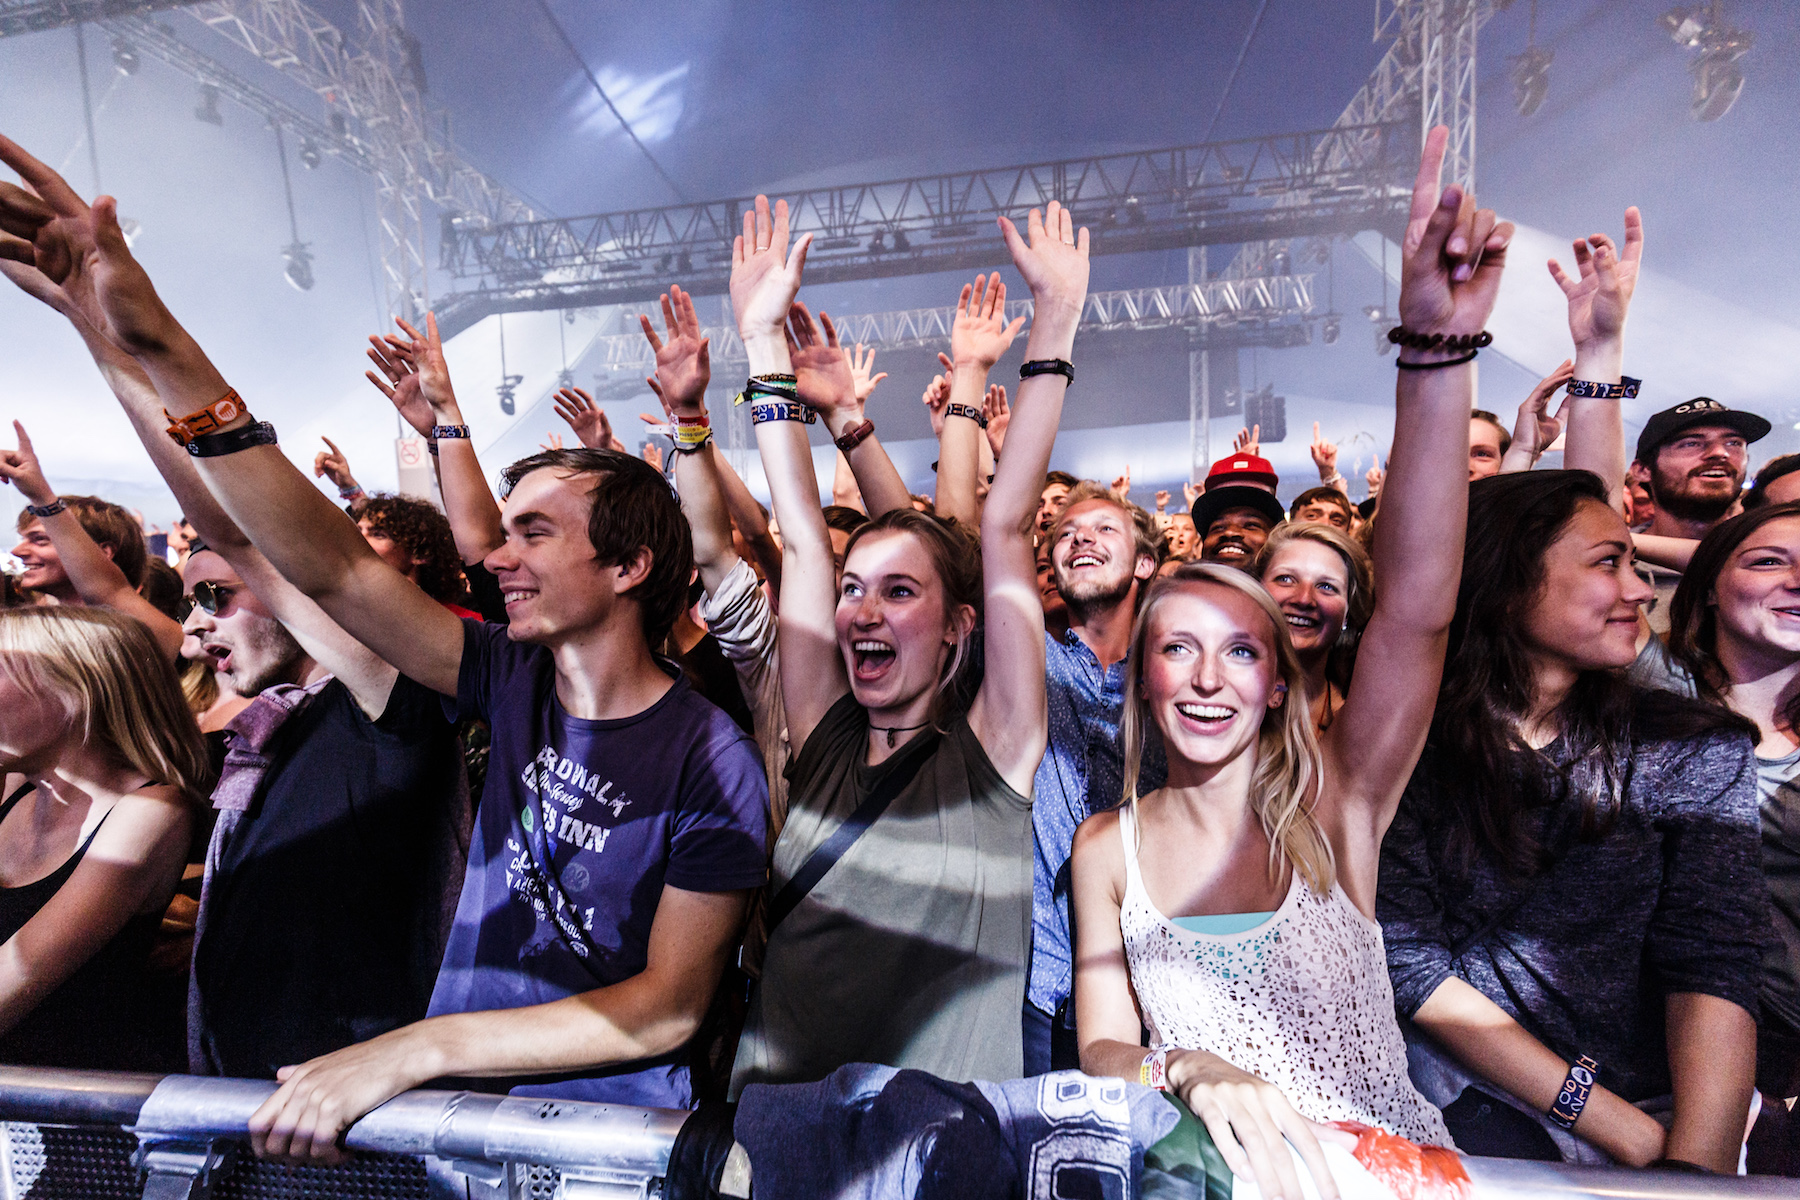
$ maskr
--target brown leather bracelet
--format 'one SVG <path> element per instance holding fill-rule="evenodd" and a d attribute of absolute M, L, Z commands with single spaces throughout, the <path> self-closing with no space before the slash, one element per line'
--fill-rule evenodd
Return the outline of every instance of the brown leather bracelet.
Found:
<path fill-rule="evenodd" d="M 844 433 L 834 439 L 835 445 L 846 454 L 852 451 L 863 441 L 874 432 L 875 428 L 873 421 L 866 419 L 861 422 L 846 429 Z"/>

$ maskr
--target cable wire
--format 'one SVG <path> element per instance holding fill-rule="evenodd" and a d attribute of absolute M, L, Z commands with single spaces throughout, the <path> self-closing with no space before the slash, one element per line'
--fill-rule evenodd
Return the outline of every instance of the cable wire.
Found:
<path fill-rule="evenodd" d="M 1269 0 L 1261 0 L 1247 33 L 1238 55 L 1205 133 L 1201 139 L 1202 143 L 1209 142 L 1245 60 L 1248 51 L 1268 6 Z"/>
<path fill-rule="evenodd" d="M 688 198 L 638 137 L 630 124 L 616 106 L 587 64 L 584 58 L 550 8 L 547 0 L 537 0 L 538 6 L 592 86 L 633 143 L 679 201 L 686 203 Z"/>

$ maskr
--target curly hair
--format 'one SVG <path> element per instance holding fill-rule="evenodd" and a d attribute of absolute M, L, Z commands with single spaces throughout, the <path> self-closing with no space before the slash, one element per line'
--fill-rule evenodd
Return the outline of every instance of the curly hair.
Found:
<path fill-rule="evenodd" d="M 461 561 L 450 525 L 444 515 L 427 501 L 389 493 L 377 493 L 357 510 L 356 519 L 368 522 L 370 531 L 392 541 L 417 563 L 417 583 L 426 594 L 440 603 L 456 602 L 467 593 Z"/>

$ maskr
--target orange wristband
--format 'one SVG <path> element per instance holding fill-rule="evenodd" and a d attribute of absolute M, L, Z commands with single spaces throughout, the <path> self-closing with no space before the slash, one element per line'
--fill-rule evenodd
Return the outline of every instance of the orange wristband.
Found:
<path fill-rule="evenodd" d="M 239 394 L 233 389 L 220 399 L 203 409 L 179 420 L 165 410 L 165 415 L 171 421 L 166 433 L 179 445 L 185 446 L 199 436 L 219 430 L 247 412 Z"/>

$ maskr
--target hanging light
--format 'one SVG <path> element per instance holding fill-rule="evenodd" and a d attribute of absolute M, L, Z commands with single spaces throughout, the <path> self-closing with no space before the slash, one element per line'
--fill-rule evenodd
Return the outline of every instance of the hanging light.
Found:
<path fill-rule="evenodd" d="M 1510 59 L 1511 64 L 1510 75 L 1514 86 L 1515 106 L 1521 117 L 1529 117 L 1536 113 L 1545 101 L 1549 82 L 1548 71 L 1555 55 L 1549 48 L 1530 46 L 1523 53 Z"/>
<path fill-rule="evenodd" d="M 296 241 L 283 249 L 282 253 L 286 263 L 284 274 L 290 285 L 301 291 L 310 291 L 316 282 L 312 267 L 313 258 L 307 243 Z"/>
<path fill-rule="evenodd" d="M 120 75 L 131 76 L 137 73 L 141 64 L 139 56 L 133 44 L 122 37 L 115 37 L 112 42 L 112 60 Z"/>
<path fill-rule="evenodd" d="M 1335 315 L 1327 317 L 1323 322 L 1322 337 L 1324 344 L 1334 344 L 1338 341 L 1341 330 L 1340 319 Z"/>
<path fill-rule="evenodd" d="M 197 120 L 216 126 L 223 126 L 223 118 L 219 107 L 220 91 L 216 84 L 202 83 L 199 90 L 200 102 L 194 110 L 194 115 Z"/>
<path fill-rule="evenodd" d="M 299 153 L 299 158 L 303 166 L 309 170 L 317 169 L 322 161 L 322 154 L 316 142 L 311 137 L 304 138 Z"/>
<path fill-rule="evenodd" d="M 1678 45 L 1698 50 L 1699 54 L 1690 65 L 1694 86 L 1691 110 L 1696 120 L 1710 122 L 1722 118 L 1735 103 L 1744 88 L 1745 78 L 1738 61 L 1754 45 L 1754 36 L 1748 31 L 1731 27 L 1723 18 L 1721 0 L 1713 0 L 1704 7 L 1678 7 L 1663 14 L 1657 21 Z"/>

